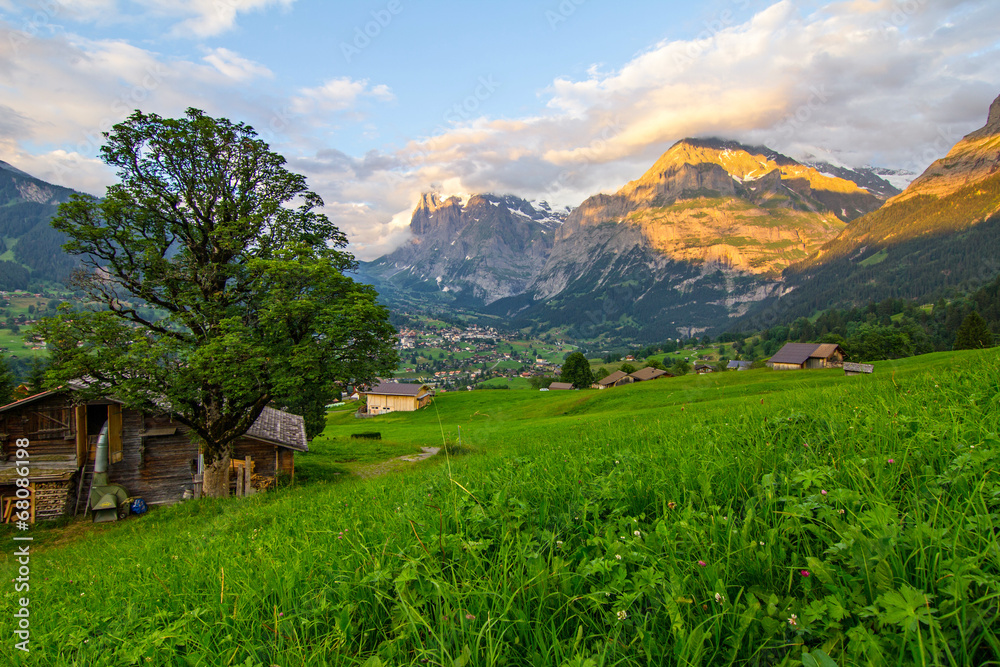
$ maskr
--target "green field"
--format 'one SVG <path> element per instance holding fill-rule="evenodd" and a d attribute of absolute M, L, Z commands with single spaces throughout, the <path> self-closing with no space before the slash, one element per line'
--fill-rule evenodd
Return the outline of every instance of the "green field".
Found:
<path fill-rule="evenodd" d="M 1000 665 L 1000 475 L 1000 360 L 996 351 L 937 354 L 877 364 L 876 375 L 847 378 L 839 371 L 723 373 L 661 380 L 608 390 L 575 392 L 485 391 L 447 393 L 419 413 L 398 413 L 361 422 L 345 411 L 332 414 L 322 440 L 295 464 L 310 481 L 254 498 L 188 502 L 113 525 L 37 528 L 31 567 L 31 655 L 17 653 L 9 636 L 0 653 L 9 665 L 460 665 L 807 665 Z M 444 443 L 445 452 L 413 468 L 362 481 L 350 476 L 350 466 Z M 379 443 L 352 444 L 350 433 L 378 430 Z M 4 577 L 16 577 L 12 546 L 4 550 Z M 16 597 L 11 583 L 0 613 L 11 619 Z M 0 531 L 11 546 L 9 526 Z"/>

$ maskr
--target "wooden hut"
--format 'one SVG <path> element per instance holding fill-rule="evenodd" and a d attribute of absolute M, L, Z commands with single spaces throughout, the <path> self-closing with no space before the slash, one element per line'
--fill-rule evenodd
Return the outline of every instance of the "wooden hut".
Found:
<path fill-rule="evenodd" d="M 72 388 L 66 387 L 30 396 L 0 408 L 0 496 L 14 496 L 16 473 L 15 444 L 18 439 L 28 439 L 30 480 L 35 486 L 36 516 L 42 519 L 85 512 L 93 473 L 97 438 L 104 423 L 108 423 L 109 463 L 108 472 L 109 482 L 124 487 L 130 496 L 142 498 L 148 504 L 167 504 L 198 495 L 203 465 L 198 445 L 192 442 L 189 428 L 162 414 L 147 414 L 126 408 L 112 397 L 81 402 Z M 279 473 L 294 474 L 294 452 L 308 452 L 303 417 L 266 407 L 249 431 L 234 443 L 233 460 L 252 457 L 254 474 L 264 483 Z"/>
<path fill-rule="evenodd" d="M 629 374 L 635 382 L 640 382 L 654 380 L 664 377 L 673 377 L 668 371 L 650 367 L 646 367 Z"/>
<path fill-rule="evenodd" d="M 620 370 L 614 372 L 592 385 L 592 388 L 603 389 L 620 386 L 633 383 L 635 380 L 632 376 Z"/>
<path fill-rule="evenodd" d="M 831 368 L 838 368 L 843 366 L 845 354 L 838 344 L 817 344 L 787 343 L 767 362 L 768 366 L 776 370 L 797 370 Z"/>
<path fill-rule="evenodd" d="M 854 376 L 864 374 L 872 374 L 874 371 L 874 365 L 872 364 L 845 362 L 843 366 L 846 376 Z"/>
<path fill-rule="evenodd" d="M 367 399 L 367 413 L 374 416 L 393 412 L 408 411 L 415 411 L 429 404 L 433 394 L 430 388 L 423 384 L 412 384 L 389 382 L 381 382 L 371 390 L 363 392 Z"/>

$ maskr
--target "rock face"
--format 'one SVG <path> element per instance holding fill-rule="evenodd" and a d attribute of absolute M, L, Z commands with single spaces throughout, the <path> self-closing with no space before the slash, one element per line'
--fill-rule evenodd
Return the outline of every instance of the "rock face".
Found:
<path fill-rule="evenodd" d="M 962 288 L 992 280 L 1000 269 L 1000 97 L 991 105 L 985 126 L 961 139 L 945 157 L 935 162 L 902 193 L 890 199 L 884 207 L 852 222 L 838 235 L 805 260 L 787 269 L 782 276 L 789 293 L 776 301 L 760 305 L 769 310 L 769 318 L 788 319 L 812 313 L 816 307 L 849 307 L 889 298 L 921 299 L 945 289 Z"/>
<path fill-rule="evenodd" d="M 517 326 L 572 326 L 576 336 L 591 338 L 616 330 L 622 336 L 655 329 L 660 337 L 703 331 L 744 313 L 752 304 L 782 291 L 780 273 L 785 267 L 808 256 L 842 230 L 847 222 L 882 205 L 883 198 L 853 181 L 826 174 L 762 147 L 747 147 L 734 142 L 689 139 L 676 143 L 642 176 L 613 195 L 594 195 L 566 217 L 512 196 L 476 195 L 467 201 L 424 194 L 411 219 L 412 242 L 391 254 L 363 267 L 366 278 L 373 275 L 380 290 L 441 295 L 517 322 Z M 872 176 L 882 190 L 892 191 L 891 185 Z"/>
<path fill-rule="evenodd" d="M 611 222 L 637 225 L 653 249 L 670 259 L 695 263 L 717 264 L 738 271 L 775 276 L 792 263 L 800 261 L 839 233 L 846 223 L 881 206 L 884 199 L 849 180 L 825 174 L 765 148 L 744 146 L 735 142 L 687 139 L 674 145 L 642 177 L 630 183 L 614 195 L 602 195 L 589 199 L 571 214 L 557 235 L 557 243 L 564 243 L 589 226 Z M 893 189 L 882 181 L 883 191 Z"/>
<path fill-rule="evenodd" d="M 555 231 L 565 218 L 566 213 L 553 211 L 543 202 L 535 205 L 514 196 L 474 195 L 464 202 L 456 196 L 442 200 L 437 194 L 424 194 L 414 212 L 410 226 L 413 237 L 409 243 L 390 254 L 364 266 L 364 273 L 390 288 L 428 293 L 445 293 L 471 304 L 489 304 L 499 299 L 522 293 L 533 276 L 537 274 L 551 251 Z"/>

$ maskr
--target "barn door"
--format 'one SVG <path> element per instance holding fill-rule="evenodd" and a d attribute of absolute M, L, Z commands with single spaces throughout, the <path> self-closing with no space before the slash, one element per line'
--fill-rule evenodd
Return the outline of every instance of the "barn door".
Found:
<path fill-rule="evenodd" d="M 116 463 L 122 461 L 123 457 L 122 418 L 121 406 L 117 404 L 112 404 L 108 406 L 108 431 L 109 463 Z"/>
<path fill-rule="evenodd" d="M 76 445 L 77 467 L 81 466 L 85 464 L 89 454 L 87 424 L 87 405 L 79 405 L 74 408 L 75 413 L 76 431 Z"/>

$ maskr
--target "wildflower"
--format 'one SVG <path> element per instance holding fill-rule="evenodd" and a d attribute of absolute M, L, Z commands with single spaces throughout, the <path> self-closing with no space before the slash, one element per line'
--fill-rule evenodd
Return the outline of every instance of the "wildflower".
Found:
<path fill-rule="evenodd" d="M 700 560 L 696 562 L 699 566 L 703 567 L 707 566 L 707 563 L 705 561 L 701 560 Z"/>
<path fill-rule="evenodd" d="M 563 541 L 557 541 L 556 544 L 557 548 L 561 548 L 563 545 Z"/>
<path fill-rule="evenodd" d="M 797 627 L 797 615 L 793 614 L 791 614 L 788 620 L 788 624 L 793 627 Z"/>
<path fill-rule="evenodd" d="M 760 541 L 759 544 L 760 547 L 764 547 L 765 546 L 765 542 L 764 541 Z"/>
<path fill-rule="evenodd" d="M 283 618 L 284 614 L 283 612 L 279 612 L 278 616 Z"/>
<path fill-rule="evenodd" d="M 672 510 L 676 508 L 676 503 L 672 501 L 668 502 L 668 509 L 670 509 Z"/>
<path fill-rule="evenodd" d="M 894 459 L 888 459 L 888 464 L 893 464 L 895 463 Z"/>
<path fill-rule="evenodd" d="M 627 617 L 627 612 L 623 610 L 621 610 L 617 612 L 617 617 L 619 621 L 624 621 Z"/>
<path fill-rule="evenodd" d="M 840 515 L 844 515 L 845 514 L 845 510 L 843 509 L 838 510 L 838 512 Z"/>
<path fill-rule="evenodd" d="M 715 593 L 715 598 L 716 602 L 721 604 L 725 599 L 723 595 L 719 593 Z"/>
<path fill-rule="evenodd" d="M 85 595 L 85 593 L 81 592 L 80 595 L 81 597 Z"/>
<path fill-rule="evenodd" d="M 807 570 L 801 570 L 800 573 L 802 577 L 808 577 L 810 576 L 810 572 Z"/>
<path fill-rule="evenodd" d="M 470 613 L 466 613 L 465 616 L 466 620 L 475 620 L 476 617 Z"/>
<path fill-rule="evenodd" d="M 640 537 L 641 535 L 641 531 L 637 530 L 636 529 L 633 533 L 634 536 L 636 537 Z"/>
<path fill-rule="evenodd" d="M 622 561 L 622 556 L 620 554 L 616 554 L 615 558 L 620 561 L 621 559 Z"/>
<path fill-rule="evenodd" d="M 825 490 L 821 490 L 821 494 L 825 496 L 826 495 L 828 494 L 827 490 L 823 489 Z"/>

